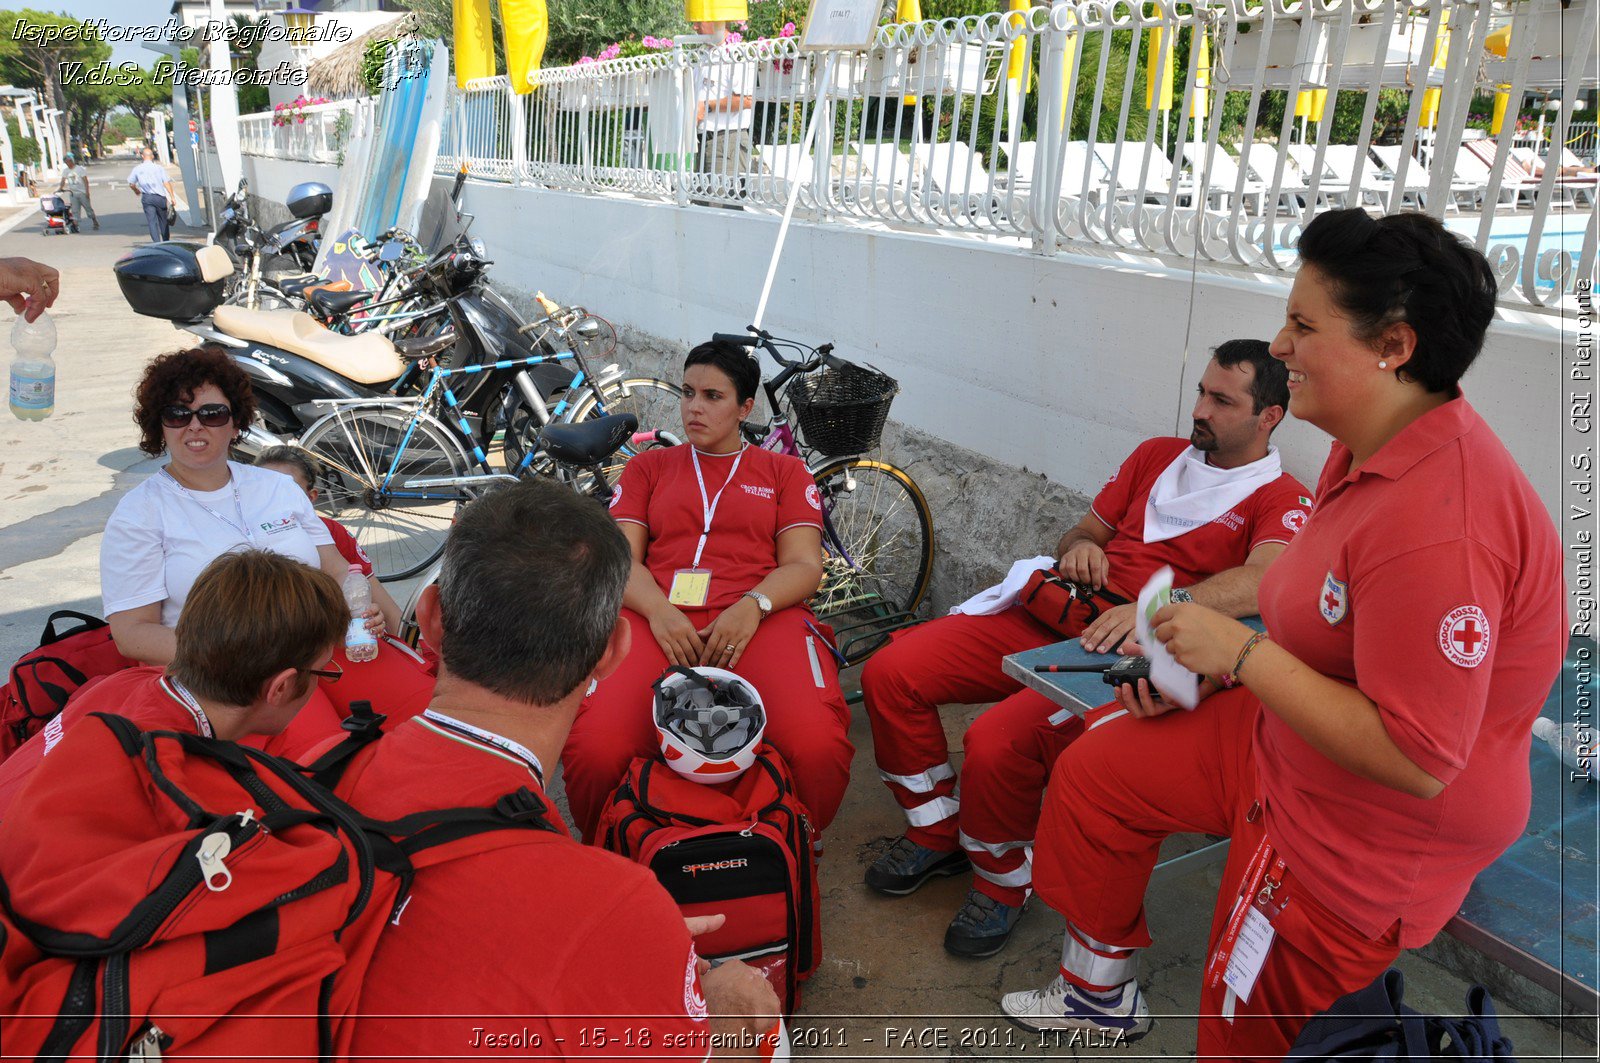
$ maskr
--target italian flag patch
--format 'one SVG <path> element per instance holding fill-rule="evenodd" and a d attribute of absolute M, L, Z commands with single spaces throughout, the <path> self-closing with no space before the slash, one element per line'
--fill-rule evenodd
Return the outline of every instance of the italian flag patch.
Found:
<path fill-rule="evenodd" d="M 1305 496 L 1298 496 L 1299 505 L 1309 508 L 1314 506 L 1313 500 Z"/>

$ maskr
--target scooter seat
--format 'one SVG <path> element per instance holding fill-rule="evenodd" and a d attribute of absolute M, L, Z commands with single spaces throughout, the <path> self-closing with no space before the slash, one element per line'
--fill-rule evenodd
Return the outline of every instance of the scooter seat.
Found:
<path fill-rule="evenodd" d="M 615 414 L 592 420 L 569 424 L 552 424 L 545 427 L 542 435 L 545 450 L 551 458 L 563 463 L 584 466 L 597 464 L 623 446 L 638 428 L 637 416 L 630 414 Z"/>
<path fill-rule="evenodd" d="M 307 314 L 290 310 L 254 310 L 223 304 L 215 309 L 212 320 L 219 330 L 238 339 L 268 344 L 302 356 L 359 384 L 372 385 L 394 380 L 405 370 L 404 362 L 386 337 L 372 333 L 348 336 L 333 333 Z"/>
<path fill-rule="evenodd" d="M 371 300 L 374 293 L 365 290 L 353 291 L 335 291 L 328 287 L 319 287 L 308 293 L 308 301 L 311 306 L 325 314 L 334 315 L 342 315 L 363 303 Z"/>

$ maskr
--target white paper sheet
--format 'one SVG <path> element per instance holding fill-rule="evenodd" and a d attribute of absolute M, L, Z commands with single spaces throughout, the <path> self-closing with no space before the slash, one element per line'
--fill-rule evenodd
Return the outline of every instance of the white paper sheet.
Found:
<path fill-rule="evenodd" d="M 1137 603 L 1136 626 L 1137 641 L 1151 662 L 1150 676 L 1152 684 L 1158 687 L 1164 698 L 1191 711 L 1198 703 L 1199 677 L 1178 663 L 1153 634 L 1151 617 L 1171 602 L 1173 573 L 1170 567 L 1163 567 L 1155 573 L 1140 592 Z"/>

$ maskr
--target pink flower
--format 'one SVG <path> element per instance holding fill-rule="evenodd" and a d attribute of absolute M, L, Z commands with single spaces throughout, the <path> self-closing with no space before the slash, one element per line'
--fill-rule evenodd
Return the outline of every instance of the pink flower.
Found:
<path fill-rule="evenodd" d="M 742 42 L 743 38 L 742 34 L 734 31 L 730 31 L 725 35 L 724 43 L 730 44 L 734 44 Z"/>
<path fill-rule="evenodd" d="M 651 35 L 643 35 L 641 43 L 648 48 L 656 48 L 658 44 L 657 38 Z"/>
<path fill-rule="evenodd" d="M 593 57 L 586 55 L 584 55 L 576 61 L 575 65 L 583 65 L 592 64 L 598 61 Z"/>
<path fill-rule="evenodd" d="M 791 37 L 795 35 L 796 31 L 796 25 L 791 21 L 784 24 L 780 31 L 780 37 Z"/>

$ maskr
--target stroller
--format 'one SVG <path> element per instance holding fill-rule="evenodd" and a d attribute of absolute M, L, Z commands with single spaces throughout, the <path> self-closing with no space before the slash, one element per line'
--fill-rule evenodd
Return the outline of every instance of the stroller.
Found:
<path fill-rule="evenodd" d="M 66 197 L 59 195 L 47 195 L 40 198 L 40 208 L 46 217 L 43 235 L 51 235 L 57 233 L 79 233 L 79 227 Z"/>

